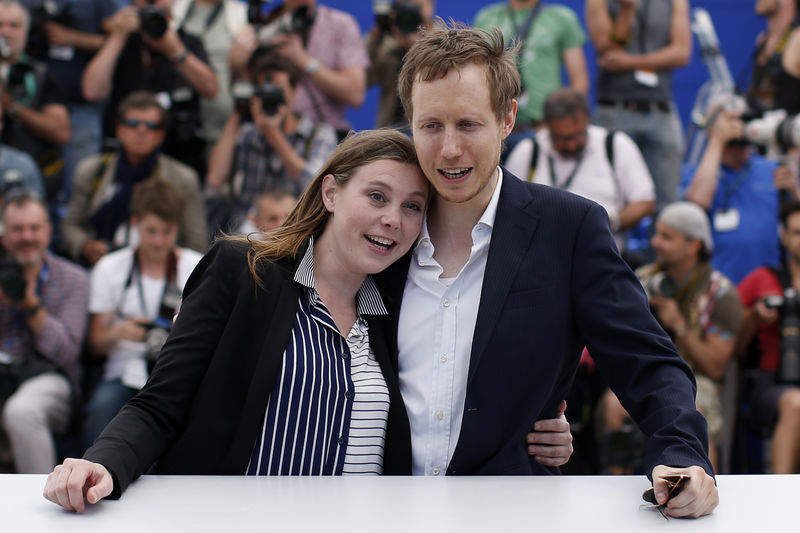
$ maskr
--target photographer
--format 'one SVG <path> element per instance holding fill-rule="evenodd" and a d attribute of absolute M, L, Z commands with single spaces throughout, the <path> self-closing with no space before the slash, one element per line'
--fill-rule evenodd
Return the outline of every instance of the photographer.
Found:
<path fill-rule="evenodd" d="M 357 22 L 350 14 L 319 4 L 315 0 L 286 0 L 263 17 L 251 17 L 251 29 L 238 35 L 231 49 L 231 64 L 233 72 L 241 72 L 247 64 L 251 55 L 259 45 L 277 46 L 277 52 L 293 63 L 303 73 L 293 107 L 295 111 L 306 114 L 317 123 L 327 123 L 336 129 L 340 140 L 347 134 L 349 127 L 345 114 L 346 107 L 359 108 L 364 101 L 366 90 L 366 69 L 369 63 Z"/>
<path fill-rule="evenodd" d="M 180 192 L 167 181 L 155 178 L 137 186 L 132 199 L 132 223 L 137 229 L 141 239 L 138 247 L 127 247 L 104 256 L 92 270 L 89 302 L 90 322 L 88 342 L 91 355 L 105 359 L 102 379 L 87 404 L 83 430 L 84 448 L 88 448 L 106 425 L 126 402 L 144 385 L 148 375 L 148 364 L 154 361 L 177 313 L 184 284 L 201 257 L 198 252 L 175 245 L 185 200 Z"/>
<path fill-rule="evenodd" d="M 400 68 L 406 52 L 416 40 L 419 27 L 431 27 L 434 10 L 434 0 L 396 0 L 392 2 L 387 0 L 382 7 L 377 2 L 375 6 L 376 24 L 368 33 L 365 43 L 371 65 L 367 71 L 367 86 L 380 85 L 380 91 L 376 127 L 386 127 L 406 124 L 406 117 L 397 93 L 397 81 Z"/>
<path fill-rule="evenodd" d="M 132 5 L 121 9 L 109 20 L 110 35 L 84 71 L 82 82 L 83 95 L 89 102 L 108 98 L 105 126 L 106 137 L 113 136 L 114 125 L 113 114 L 120 102 L 133 91 L 144 90 L 156 93 L 162 105 L 170 111 L 171 119 L 164 147 L 165 153 L 194 168 L 200 176 L 205 176 L 205 146 L 200 119 L 200 98 L 214 98 L 217 92 L 217 78 L 210 66 L 201 41 L 196 37 L 175 31 L 169 24 L 170 0 L 135 0 Z"/>
<path fill-rule="evenodd" d="M 718 466 L 716 445 L 720 444 L 723 427 L 722 409 L 720 396 L 721 380 L 735 347 L 736 336 L 740 326 L 741 308 L 736 289 L 729 279 L 711 266 L 710 259 L 714 248 L 707 214 L 698 206 L 689 202 L 676 202 L 664 208 L 657 219 L 651 244 L 655 253 L 656 263 L 641 267 L 636 272 L 647 294 L 654 316 L 671 337 L 680 355 L 693 369 L 697 385 L 696 405 L 698 410 L 706 417 L 709 433 L 709 457 L 716 470 Z M 619 433 L 625 431 L 627 414 L 610 390 L 602 401 L 604 437 L 602 448 L 608 451 L 612 444 L 626 441 Z M 606 463 L 610 470 L 623 465 L 614 465 L 613 452 L 608 452 Z"/>
<path fill-rule="evenodd" d="M 237 111 L 230 116 L 220 139 L 211 152 L 206 183 L 208 190 L 220 194 L 229 194 L 230 212 L 212 216 L 211 230 L 218 228 L 227 231 L 240 225 L 259 192 L 283 188 L 299 196 L 337 145 L 336 131 L 327 124 L 315 124 L 309 116 L 292 112 L 300 73 L 292 63 L 270 49 L 261 49 L 255 53 L 249 69 L 251 82 L 255 92 L 252 98 L 238 98 Z M 211 216 L 216 210 L 209 208 L 208 212 Z"/>
<path fill-rule="evenodd" d="M 87 319 L 88 275 L 77 266 L 48 252 L 52 230 L 46 204 L 36 195 L 22 189 L 7 195 L 2 215 L 4 255 L 0 272 L 0 403 L 2 407 L 2 427 L 9 439 L 17 473 L 43 473 L 53 468 L 57 459 L 53 435 L 67 429 L 79 391 L 79 358 L 83 344 Z"/>
<path fill-rule="evenodd" d="M 708 212 L 711 220 L 716 251 L 713 260 L 713 266 L 737 284 L 749 272 L 761 265 L 773 265 L 779 263 L 779 245 L 777 232 L 779 205 L 779 195 L 775 185 L 776 164 L 754 152 L 752 147 L 744 138 L 744 124 L 736 112 L 721 109 L 716 111 L 708 130 L 709 138 L 698 166 L 684 166 L 681 186 L 685 199 L 700 205 Z"/>
<path fill-rule="evenodd" d="M 2 98 L 3 116 L 2 139 L 3 143 L 30 154 L 37 163 L 44 179 L 48 202 L 54 202 L 61 187 L 62 176 L 60 146 L 70 140 L 70 121 L 62 90 L 45 64 L 29 57 L 24 53 L 30 21 L 29 13 L 23 5 L 15 0 L 0 0 L 0 37 L 7 46 L 4 57 L 0 57 L 0 71 L 2 79 Z"/>
<path fill-rule="evenodd" d="M 777 268 L 762 266 L 750 273 L 739 285 L 739 292 L 744 311 L 741 333 L 737 342 L 737 351 L 743 355 L 755 338 L 758 356 L 757 369 L 749 372 L 753 385 L 746 390 L 746 400 L 752 408 L 752 420 L 758 428 L 772 433 L 770 454 L 773 473 L 782 474 L 800 473 L 800 378 L 797 374 L 797 367 L 788 365 L 784 357 L 796 357 L 800 342 L 796 328 L 790 326 L 800 320 L 800 308 L 796 292 L 800 287 L 800 203 L 793 201 L 784 205 L 781 211 L 781 241 L 786 250 L 786 262 Z"/>

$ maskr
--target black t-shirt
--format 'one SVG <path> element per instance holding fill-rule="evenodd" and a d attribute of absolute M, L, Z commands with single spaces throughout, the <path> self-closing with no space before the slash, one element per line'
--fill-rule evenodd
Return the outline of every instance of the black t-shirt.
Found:
<path fill-rule="evenodd" d="M 139 34 L 131 34 L 118 59 L 112 82 L 112 90 L 106 109 L 104 128 L 106 137 L 115 137 L 116 109 L 121 101 L 129 94 L 138 90 L 145 90 L 155 93 L 163 105 L 167 106 L 170 117 L 169 125 L 163 149 L 164 153 L 170 155 L 196 169 L 200 175 L 204 175 L 205 149 L 200 118 L 199 96 L 185 76 L 163 55 L 153 50 L 144 43 Z M 189 52 L 208 65 L 208 58 L 202 43 L 197 37 L 179 31 L 179 36 Z"/>

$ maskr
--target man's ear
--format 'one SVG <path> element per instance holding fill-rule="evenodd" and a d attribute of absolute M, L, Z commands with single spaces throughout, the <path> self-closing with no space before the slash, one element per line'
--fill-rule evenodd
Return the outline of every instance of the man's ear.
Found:
<path fill-rule="evenodd" d="M 518 103 L 516 99 L 512 99 L 511 106 L 508 112 L 504 116 L 502 121 L 503 139 L 506 139 L 513 130 L 515 123 L 516 116 L 518 109 Z"/>
<path fill-rule="evenodd" d="M 323 202 L 327 210 L 332 213 L 334 211 L 335 201 L 335 197 L 338 186 L 335 178 L 332 174 L 328 174 L 323 178 L 321 188 Z"/>

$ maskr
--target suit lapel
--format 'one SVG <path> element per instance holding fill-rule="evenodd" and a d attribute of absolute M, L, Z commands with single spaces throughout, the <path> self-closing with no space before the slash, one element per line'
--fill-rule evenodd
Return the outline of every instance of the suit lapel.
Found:
<path fill-rule="evenodd" d="M 535 200 L 530 188 L 510 173 L 505 170 L 489 250 L 471 352 L 467 385 L 471 382 L 485 351 L 512 285 L 537 227 L 539 217 L 526 207 Z"/>

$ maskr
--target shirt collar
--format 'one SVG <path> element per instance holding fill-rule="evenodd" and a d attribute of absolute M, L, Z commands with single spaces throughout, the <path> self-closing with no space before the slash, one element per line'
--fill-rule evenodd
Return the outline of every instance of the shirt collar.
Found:
<path fill-rule="evenodd" d="M 356 310 L 359 315 L 385 315 L 389 313 L 386 308 L 376 284 L 372 276 L 367 275 L 358 292 L 356 298 Z M 319 296 L 317 291 L 313 274 L 313 260 L 314 238 L 310 237 L 306 251 L 295 272 L 294 281 L 306 288 L 312 305 L 316 305 L 319 301 Z"/>

